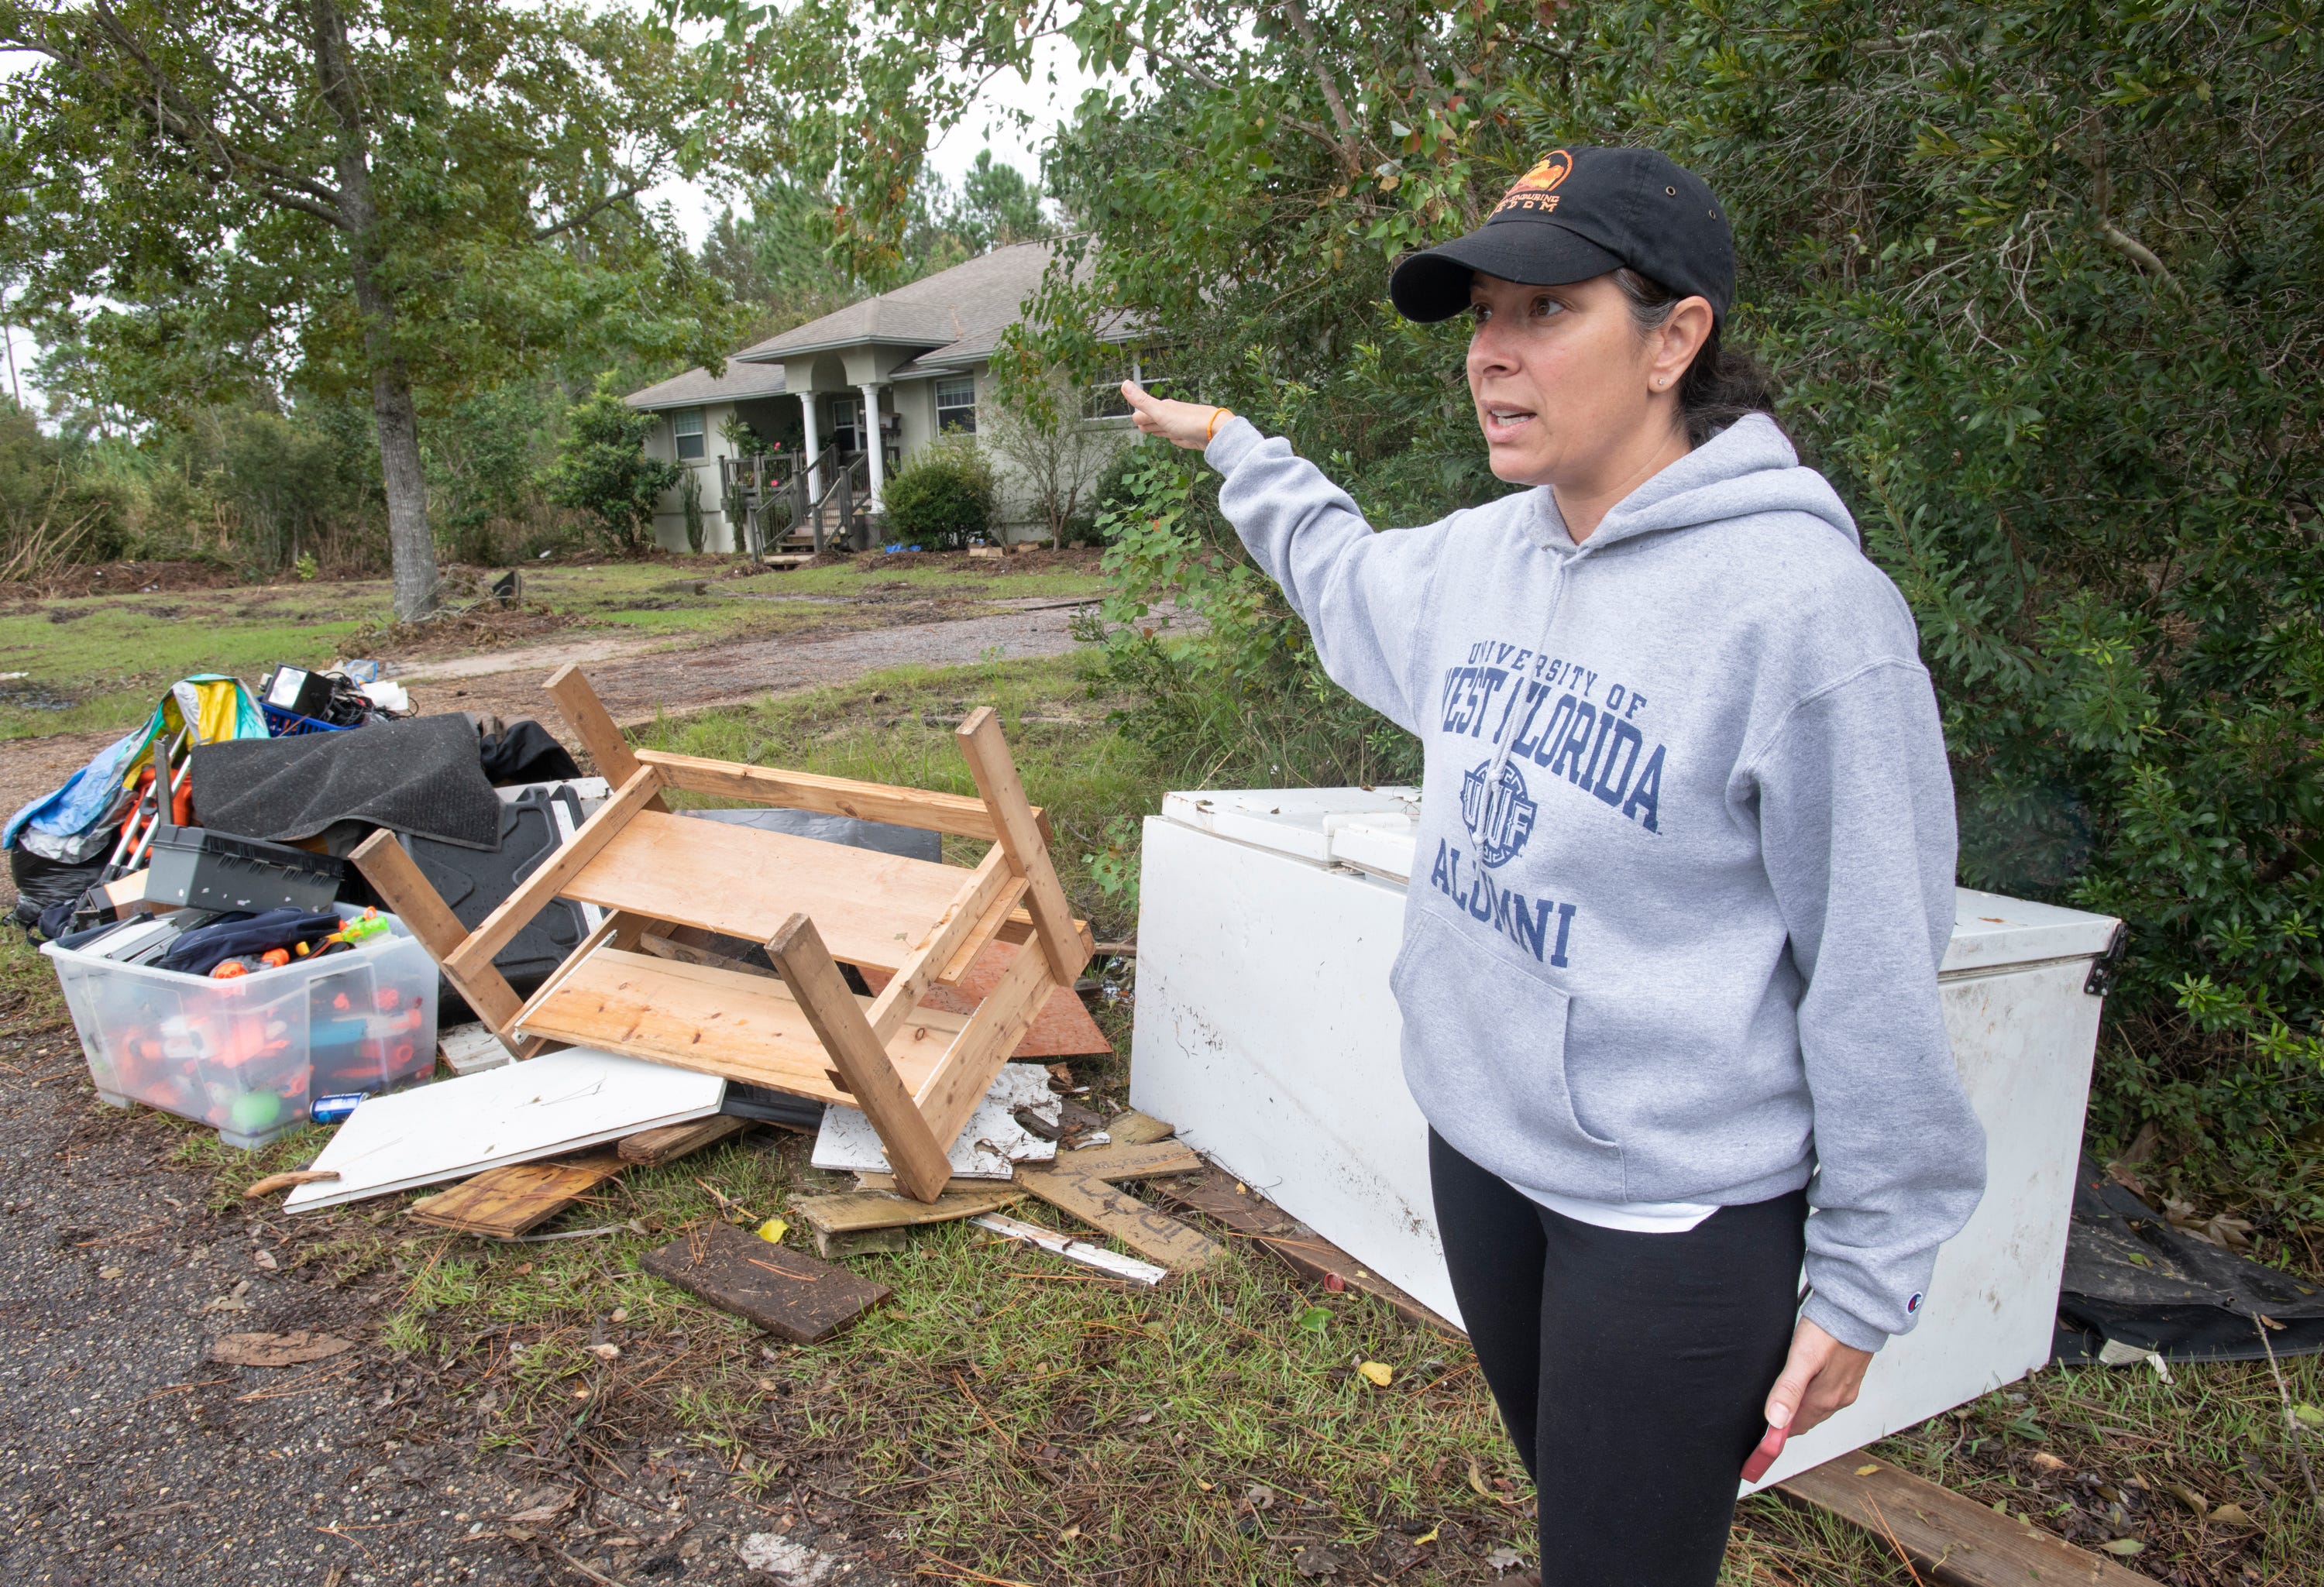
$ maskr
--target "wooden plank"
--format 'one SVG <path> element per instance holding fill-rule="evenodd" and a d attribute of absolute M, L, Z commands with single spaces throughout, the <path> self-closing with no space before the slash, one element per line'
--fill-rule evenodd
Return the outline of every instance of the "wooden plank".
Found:
<path fill-rule="evenodd" d="M 1152 1187 L 1157 1199 L 1176 1209 L 1212 1217 L 1233 1232 L 1257 1241 L 1301 1277 L 1318 1283 L 1335 1279 L 1343 1287 L 1365 1292 L 1385 1302 L 1411 1322 L 1458 1336 L 1461 1329 L 1261 1197 L 1252 1195 L 1216 1167 L 1206 1167 L 1201 1178 L 1157 1180 Z"/>
<path fill-rule="evenodd" d="M 1204 1160 L 1182 1141 L 1167 1141 L 1134 1144 L 1114 1143 L 1060 1153 L 1051 1167 L 1056 1171 L 1110 1183 L 1200 1172 L 1205 1167 Z"/>
<path fill-rule="evenodd" d="M 1121 1145 L 1139 1145 L 1164 1140 L 1175 1137 L 1175 1126 L 1133 1110 L 1116 1114 L 1104 1126 L 1111 1140 Z"/>
<path fill-rule="evenodd" d="M 773 975 L 668 960 L 604 946 L 568 971 L 527 1005 L 518 1023 L 524 1031 L 819 1100 L 853 1104 L 853 1096 L 827 1079 L 833 1060 L 790 987 Z M 904 1086 L 915 1087 L 934 1073 L 969 1020 L 933 1010 L 899 1030 L 885 1046 L 889 1060 Z"/>
<path fill-rule="evenodd" d="M 770 1243 L 728 1224 L 713 1223 L 640 1258 L 640 1267 L 715 1306 L 733 1313 L 792 1343 L 811 1344 L 827 1341 L 890 1296 L 891 1290 L 798 1251 Z"/>
<path fill-rule="evenodd" d="M 412 1216 L 432 1226 L 487 1238 L 515 1239 L 567 1208 L 627 1166 L 617 1152 L 604 1151 L 576 1158 L 513 1164 L 487 1170 L 440 1194 L 410 1204 Z"/>
<path fill-rule="evenodd" d="M 909 1249 L 912 1242 L 911 1230 L 898 1227 L 839 1233 L 810 1229 L 817 1255 L 827 1260 L 868 1254 L 900 1252 Z"/>
<path fill-rule="evenodd" d="M 974 711 L 955 732 L 979 791 L 998 828 L 997 841 L 1009 853 L 1011 866 L 1028 881 L 1027 902 L 1053 977 L 1061 987 L 1071 988 L 1091 955 L 1087 939 L 1076 929 L 1073 917 L 993 710 L 988 706 Z"/>
<path fill-rule="evenodd" d="M 936 978 L 1014 881 L 1008 869 L 1006 856 L 997 844 L 968 879 L 933 930 L 918 944 L 877 997 L 869 1016 L 874 1034 L 884 1041 L 913 1011 Z"/>
<path fill-rule="evenodd" d="M 915 1090 L 916 1106 L 938 1140 L 948 1145 L 977 1107 L 1025 1032 L 1052 984 L 1047 959 L 1041 954 L 1023 954 L 982 1003 L 934 1073 Z"/>
<path fill-rule="evenodd" d="M 808 914 L 834 957 L 894 972 L 942 921 L 968 874 L 964 869 L 748 827 L 648 812 L 637 815 L 613 840 L 557 889 L 563 896 L 763 943 L 793 914 Z"/>
<path fill-rule="evenodd" d="M 1786 1497 L 1864 1527 L 1892 1550 L 1898 1545 L 1932 1581 L 1964 1587 L 2151 1587 L 2153 1580 L 1966 1497 L 1857 1451 L 1776 1483 L 1775 1490 Z"/>
<path fill-rule="evenodd" d="M 466 976 L 489 966 L 492 960 L 553 898 L 566 891 L 568 883 L 586 870 L 656 794 L 659 772 L 641 767 L 610 799 L 589 817 L 568 842 L 558 849 L 477 926 L 444 964 Z M 626 899 L 591 900 L 616 909 L 631 908 Z"/>
<path fill-rule="evenodd" d="M 638 761 L 661 768 L 671 787 L 688 792 L 742 799 L 759 804 L 810 810 L 987 840 L 998 835 L 991 815 L 983 802 L 960 796 L 780 769 L 750 766 L 661 752 L 639 752 Z"/>
<path fill-rule="evenodd" d="M 618 1155 L 624 1163 L 639 1167 L 658 1167 L 718 1142 L 747 1129 L 752 1121 L 729 1115 L 718 1115 L 707 1119 L 655 1129 L 624 1138 L 618 1146 Z"/>
<path fill-rule="evenodd" d="M 1000 1210 L 1022 1199 L 1024 1192 L 1007 1183 L 953 1180 L 933 1203 L 925 1203 L 890 1192 L 870 1191 L 792 1198 L 788 1209 L 818 1234 L 846 1234 L 882 1229 L 913 1227 L 960 1220 Z"/>
<path fill-rule="evenodd" d="M 626 784 L 638 770 L 638 762 L 623 734 L 577 665 L 567 664 L 552 674 L 543 686 L 565 719 L 589 754 L 598 773 L 617 789 Z M 658 792 L 646 808 L 667 810 L 667 803 Z"/>
<path fill-rule="evenodd" d="M 514 1038 L 511 1028 L 523 1002 L 487 956 L 477 970 L 455 970 L 450 961 L 467 937 L 467 932 L 390 830 L 375 830 L 349 856 L 382 900 L 429 952 L 456 990 L 515 1057 L 531 1057 L 546 1048 L 548 1042 Z"/>
<path fill-rule="evenodd" d="M 767 950 L 860 1108 L 877 1131 L 901 1188 L 922 1202 L 935 1202 L 950 1176 L 945 1150 L 959 1122 L 939 1138 L 934 1131 L 847 987 L 811 920 L 802 913 L 790 918 L 767 945 Z M 955 1052 L 974 1032 L 973 1021 L 953 1043 Z"/>
<path fill-rule="evenodd" d="M 996 1213 L 979 1216 L 971 1221 L 977 1226 L 1009 1240 L 1028 1243 L 1121 1280 L 1151 1288 L 1169 1277 L 1168 1269 L 1062 1233 Z"/>
<path fill-rule="evenodd" d="M 1038 1198 L 1084 1222 L 1140 1255 L 1176 1273 L 1197 1269 L 1224 1254 L 1224 1248 L 1203 1234 L 1102 1181 L 1071 1172 L 1051 1172 L 1019 1165 L 1014 1182 Z"/>
<path fill-rule="evenodd" d="M 948 986 L 956 985 L 977 962 L 1010 918 L 1019 912 L 1019 907 L 1029 885 L 1023 877 L 1011 874 L 1001 891 L 939 971 L 936 980 Z M 1006 852 L 997 844 L 988 853 L 988 863 L 996 854 L 1005 863 Z"/>

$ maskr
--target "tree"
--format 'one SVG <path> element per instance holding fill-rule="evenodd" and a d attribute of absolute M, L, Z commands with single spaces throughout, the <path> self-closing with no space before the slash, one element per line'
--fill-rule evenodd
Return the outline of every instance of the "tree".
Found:
<path fill-rule="evenodd" d="M 752 163 L 758 143 L 730 130 L 725 107 L 748 106 L 748 84 L 720 85 L 672 42 L 623 14 L 478 0 L 447 7 L 410 0 L 289 0 L 278 8 L 175 6 L 160 0 L 0 0 L 0 46 L 36 57 L 0 112 L 0 185 L 15 201 L 0 252 L 56 335 L 85 342 L 91 398 L 161 420 L 257 381 L 330 397 L 347 389 L 368 393 L 384 483 L 399 618 L 414 620 L 432 607 L 436 574 L 419 434 L 421 411 L 590 346 L 717 364 L 726 340 L 722 299 L 663 215 L 642 208 L 640 195 L 669 176 Z"/>
<path fill-rule="evenodd" d="M 654 415 L 628 408 L 610 377 L 601 378 L 592 394 L 571 409 L 557 463 L 546 484 L 554 501 L 589 512 L 603 533 L 621 550 L 632 553 L 641 548 L 641 530 L 650 531 L 659 498 L 688 472 L 682 465 L 649 458 L 642 448 L 657 420 Z"/>
<path fill-rule="evenodd" d="M 1134 443 L 1138 437 L 1089 423 L 1085 416 L 1083 388 L 1067 388 L 1065 382 L 1052 380 L 1041 403 L 1001 402 L 991 407 L 979 440 L 1021 479 L 1055 548 L 1086 517 L 1098 478 L 1124 445 Z"/>

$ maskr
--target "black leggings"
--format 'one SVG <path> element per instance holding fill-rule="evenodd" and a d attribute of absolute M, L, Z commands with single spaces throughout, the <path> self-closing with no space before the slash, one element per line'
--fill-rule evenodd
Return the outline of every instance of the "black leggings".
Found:
<path fill-rule="evenodd" d="M 1724 1207 L 1686 1233 L 1636 1233 L 1584 1224 L 1542 1206 L 1460 1154 L 1430 1131 L 1434 1200 L 1453 1289 L 1483 1373 L 1538 1492 L 1543 1587 L 1712 1587 L 1720 1568 L 1744 1460 L 1764 1435 L 1764 1400 L 1783 1368 L 1794 1329 L 1807 1209 L 1804 1190 L 1753 1204 Z"/>

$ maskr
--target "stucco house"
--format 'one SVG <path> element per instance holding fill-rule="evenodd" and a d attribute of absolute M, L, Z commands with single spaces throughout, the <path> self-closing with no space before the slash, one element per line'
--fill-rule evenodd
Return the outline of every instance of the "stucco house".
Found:
<path fill-rule="evenodd" d="M 816 521 L 836 533 L 838 502 L 878 516 L 882 488 L 904 462 L 941 434 L 975 435 L 992 422 L 989 363 L 1002 334 L 1019 318 L 1050 260 L 1050 244 L 1035 242 L 1003 246 L 890 292 L 875 295 L 732 354 L 719 376 L 698 368 L 629 394 L 628 405 L 659 417 L 647 442 L 648 454 L 696 469 L 708 550 L 741 550 L 751 539 L 744 519 L 779 487 L 789 494 L 758 521 L 760 549 L 771 549 L 779 530 L 805 537 Z M 1003 534 L 1013 540 L 1045 533 L 1025 482 L 996 456 Z M 674 488 L 658 503 L 654 535 L 666 549 L 686 549 L 682 495 Z M 1109 411 L 1101 395 L 1081 425 L 1135 438 L 1125 415 Z"/>

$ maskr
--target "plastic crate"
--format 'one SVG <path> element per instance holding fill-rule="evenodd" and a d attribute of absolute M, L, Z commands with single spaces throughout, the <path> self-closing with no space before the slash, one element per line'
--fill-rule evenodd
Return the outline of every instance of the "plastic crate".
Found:
<path fill-rule="evenodd" d="M 341 725 L 327 723 L 262 702 L 259 707 L 267 725 L 270 736 L 280 737 L 314 734 L 349 731 L 355 724 Z"/>
<path fill-rule="evenodd" d="M 380 1090 L 431 1071 L 436 1047 L 438 973 L 434 963 L 400 920 L 389 916 L 390 931 L 351 950 L 225 981 L 115 962 L 54 942 L 42 945 L 60 978 L 95 1086 L 103 1101 L 123 1107 L 134 1101 L 210 1125 L 232 1146 L 254 1149 L 306 1122 L 312 1096 Z M 339 905 L 343 918 L 361 911 Z"/>

